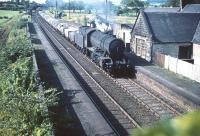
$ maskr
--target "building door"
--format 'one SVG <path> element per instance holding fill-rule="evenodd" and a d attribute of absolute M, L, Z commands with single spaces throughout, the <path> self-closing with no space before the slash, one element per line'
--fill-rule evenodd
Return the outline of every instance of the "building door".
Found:
<path fill-rule="evenodd" d="M 137 38 L 136 39 L 136 53 L 138 56 L 142 56 L 141 57 L 146 59 L 147 49 L 145 42 L 145 40 Z"/>

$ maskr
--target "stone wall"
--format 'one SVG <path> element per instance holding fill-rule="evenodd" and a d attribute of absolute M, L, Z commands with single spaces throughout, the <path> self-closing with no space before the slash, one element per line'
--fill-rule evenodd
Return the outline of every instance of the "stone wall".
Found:
<path fill-rule="evenodd" d="M 149 46 L 146 48 L 148 49 L 147 54 L 148 52 L 147 58 L 145 57 L 146 60 L 151 61 L 151 51 L 150 53 L 151 49 L 150 50 L 151 46 L 151 35 L 147 22 L 145 17 L 144 12 L 140 12 L 140 13 L 137 19 L 133 30 L 131 34 L 131 41 L 130 45 L 133 52 L 137 54 L 138 54 L 136 49 L 137 45 L 136 40 L 137 39 L 145 40 L 145 46 Z"/>
<path fill-rule="evenodd" d="M 166 44 L 153 44 L 153 50 L 152 48 L 153 53 L 152 51 L 152 57 L 154 58 L 156 52 L 158 52 L 162 54 L 170 55 L 170 56 L 178 58 L 179 48 L 180 45 L 175 43 L 168 43 Z"/>

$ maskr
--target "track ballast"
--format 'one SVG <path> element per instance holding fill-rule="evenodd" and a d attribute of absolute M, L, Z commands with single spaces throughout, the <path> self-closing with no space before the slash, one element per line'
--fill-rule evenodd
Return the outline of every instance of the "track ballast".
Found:
<path fill-rule="evenodd" d="M 117 80 L 112 78 L 99 68 L 91 61 L 85 56 L 78 51 L 74 46 L 57 32 L 45 21 L 38 16 L 37 21 L 43 30 L 46 34 L 51 40 L 55 47 L 61 55 L 64 60 L 71 66 L 74 72 L 80 80 L 82 82 L 82 86 L 87 86 L 90 88 L 87 93 L 88 93 L 96 104 L 99 109 L 102 113 L 107 119 L 116 131 L 118 131 L 118 122 L 126 130 L 127 134 L 134 128 L 139 128 L 145 125 L 150 125 L 161 118 L 151 110 L 152 107 L 145 106 L 142 102 L 135 98 L 129 93 L 125 92 L 127 86 L 121 85 L 125 79 L 122 80 L 118 79 Z M 173 113 L 177 113 L 173 110 L 172 115 L 169 111 L 169 116 L 176 116 Z M 108 115 L 112 115 L 115 117 L 110 119 Z M 119 134 L 125 134 L 125 132 L 116 132 Z M 137 87 L 138 91 L 142 88 L 138 88 Z M 132 86 L 136 86 L 133 83 Z M 116 81 L 118 84 L 117 86 Z"/>

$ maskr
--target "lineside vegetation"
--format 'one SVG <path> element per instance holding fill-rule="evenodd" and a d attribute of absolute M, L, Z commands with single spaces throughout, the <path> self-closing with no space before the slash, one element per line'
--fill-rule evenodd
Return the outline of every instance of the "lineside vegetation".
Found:
<path fill-rule="evenodd" d="M 147 128 L 143 130 L 138 130 L 135 134 L 134 132 L 134 136 L 199 136 L 200 134 L 200 111 L 194 111 L 194 112 L 186 114 L 186 115 L 169 120 L 161 122 L 157 124 L 153 127 L 151 128 Z"/>
<path fill-rule="evenodd" d="M 27 36 L 26 29 L 26 25 L 29 19 L 21 14 L 14 22 L 8 37 L 7 42 L 0 47 L 0 109 L 0 135 L 4 136 L 21 135 L 38 135 L 36 136 L 45 135 L 52 135 L 52 124 L 50 123 L 49 114 L 47 108 L 49 106 L 57 105 L 56 100 L 57 102 L 55 91 L 56 90 L 52 89 L 48 90 L 43 93 L 39 93 L 38 88 L 38 83 L 36 79 L 36 75 L 34 70 L 33 61 L 32 54 L 33 56 L 33 50 L 30 39 Z"/>

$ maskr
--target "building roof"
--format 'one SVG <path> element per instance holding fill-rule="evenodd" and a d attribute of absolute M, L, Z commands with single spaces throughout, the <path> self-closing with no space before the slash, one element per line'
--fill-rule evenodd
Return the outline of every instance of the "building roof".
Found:
<path fill-rule="evenodd" d="M 181 4 L 182 2 L 182 7 L 184 7 L 189 4 L 200 4 L 200 1 L 198 0 L 180 0 L 182 1 Z"/>
<path fill-rule="evenodd" d="M 193 38 L 193 43 L 197 43 L 200 44 L 200 21 L 196 30 L 195 34 Z"/>
<path fill-rule="evenodd" d="M 149 7 L 147 8 L 146 9 L 145 7 L 144 12 L 179 12 L 180 8 L 178 7 L 172 7 L 174 8 L 166 7 L 161 7 L 163 8 L 159 7 Z"/>
<path fill-rule="evenodd" d="M 200 4 L 190 4 L 186 5 L 183 9 L 182 12 L 187 13 L 200 13 Z"/>
<path fill-rule="evenodd" d="M 200 14 L 194 13 L 175 13 L 157 12 L 145 12 L 145 14 L 144 14 L 146 18 L 148 26 L 152 34 L 152 37 L 155 42 L 162 42 L 160 43 L 169 42 L 192 42 L 194 34 L 195 34 L 200 18 Z"/>

